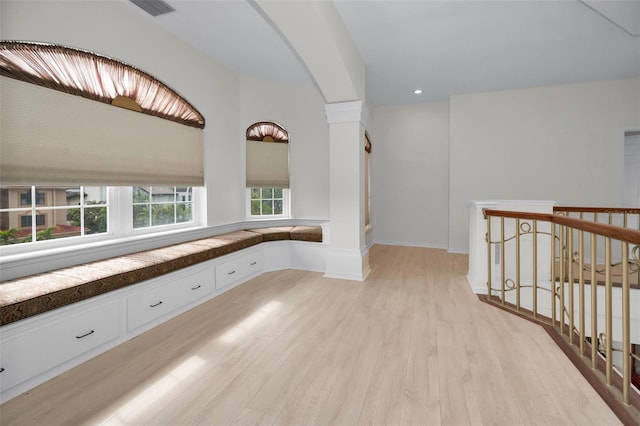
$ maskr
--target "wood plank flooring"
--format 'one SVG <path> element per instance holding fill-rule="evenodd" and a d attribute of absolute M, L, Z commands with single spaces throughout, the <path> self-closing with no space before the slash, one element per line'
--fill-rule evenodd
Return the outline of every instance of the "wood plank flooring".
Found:
<path fill-rule="evenodd" d="M 447 253 L 443 250 L 375 245 L 370 252 L 372 272 L 364 283 L 323 278 L 323 274 L 291 270 L 267 273 L 93 359 L 0 406 L 0 425 L 92 425 L 96 424 L 203 425 L 357 425 L 614 425 L 620 422 L 539 326 L 483 303 L 472 294 L 466 280 L 467 256 Z"/>

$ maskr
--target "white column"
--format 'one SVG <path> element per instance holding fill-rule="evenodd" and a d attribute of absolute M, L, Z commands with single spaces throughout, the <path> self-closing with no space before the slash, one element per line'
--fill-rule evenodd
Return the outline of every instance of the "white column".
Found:
<path fill-rule="evenodd" d="M 364 129 L 368 112 L 362 101 L 326 104 L 325 109 L 330 130 L 330 214 L 331 236 L 325 276 L 335 278 L 363 281 L 370 272 L 368 254 L 365 241 L 364 194 Z"/>

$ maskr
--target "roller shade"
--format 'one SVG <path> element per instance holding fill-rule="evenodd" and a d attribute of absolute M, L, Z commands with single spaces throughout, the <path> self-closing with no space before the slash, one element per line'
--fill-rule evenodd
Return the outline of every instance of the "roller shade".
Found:
<path fill-rule="evenodd" d="M 247 141 L 246 152 L 246 186 L 249 188 L 256 188 L 260 187 L 265 188 L 289 188 L 289 155 L 287 143 Z"/>
<path fill-rule="evenodd" d="M 127 185 L 171 185 L 200 186 L 204 184 L 202 130 L 152 116 L 98 102 L 6 77 L 0 77 L 0 97 L 2 104 L 0 115 L 0 183 L 4 185 Z"/>

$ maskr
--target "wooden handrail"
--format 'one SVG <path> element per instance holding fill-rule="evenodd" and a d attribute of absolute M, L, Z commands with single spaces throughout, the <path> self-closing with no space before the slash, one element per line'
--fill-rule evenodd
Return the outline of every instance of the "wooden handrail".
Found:
<path fill-rule="evenodd" d="M 483 209 L 484 218 L 488 216 L 530 220 L 545 221 L 571 227 L 575 229 L 635 244 L 640 244 L 640 230 L 636 230 L 622 227 L 564 216 L 560 216 L 546 213 L 537 213 L 499 210 Z"/>
<path fill-rule="evenodd" d="M 599 207 L 586 207 L 564 206 L 554 206 L 553 209 L 554 212 L 573 212 L 580 213 L 578 212 L 591 213 L 600 213 L 629 214 L 640 214 L 640 208 L 621 208 Z"/>

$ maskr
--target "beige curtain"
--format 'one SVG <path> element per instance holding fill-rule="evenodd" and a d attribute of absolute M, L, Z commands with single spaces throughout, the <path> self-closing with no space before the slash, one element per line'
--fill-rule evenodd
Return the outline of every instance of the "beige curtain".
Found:
<path fill-rule="evenodd" d="M 113 106 L 6 77 L 0 77 L 0 98 L 2 105 L 0 113 L 0 184 L 5 185 L 169 185 L 202 186 L 204 182 L 203 173 L 202 130 L 156 117 Z"/>
<path fill-rule="evenodd" d="M 288 143 L 247 141 L 246 152 L 246 187 L 251 188 L 261 187 L 264 188 L 289 188 L 289 158 Z"/>

